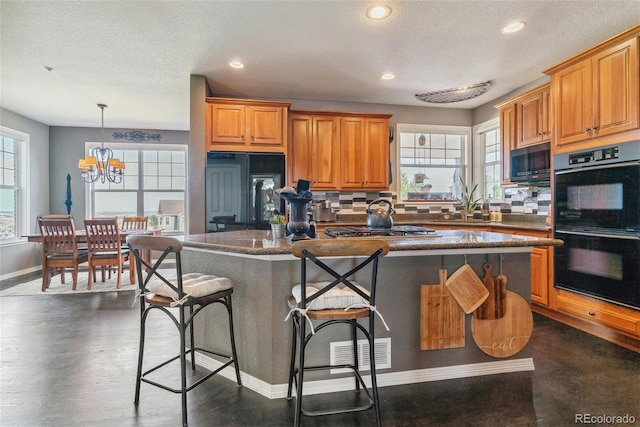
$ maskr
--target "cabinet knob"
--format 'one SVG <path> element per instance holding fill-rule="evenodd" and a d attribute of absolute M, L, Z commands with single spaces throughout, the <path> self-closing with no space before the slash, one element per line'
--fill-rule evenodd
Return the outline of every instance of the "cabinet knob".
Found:
<path fill-rule="evenodd" d="M 592 311 L 589 311 L 588 314 L 590 316 L 595 316 L 596 313 Z"/>
<path fill-rule="evenodd" d="M 590 129 L 594 130 L 598 130 L 598 126 L 594 126 Z"/>
<path fill-rule="evenodd" d="M 592 128 L 585 128 L 585 132 L 589 132 Z"/>

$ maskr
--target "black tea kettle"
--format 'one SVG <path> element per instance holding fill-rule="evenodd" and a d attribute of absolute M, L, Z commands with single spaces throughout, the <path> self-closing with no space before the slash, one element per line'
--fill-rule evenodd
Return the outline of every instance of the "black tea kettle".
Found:
<path fill-rule="evenodd" d="M 366 211 L 368 215 L 366 222 L 367 228 L 372 229 L 389 229 L 393 227 L 393 221 L 392 216 L 395 211 L 392 206 L 391 202 L 385 199 L 376 199 L 369 204 Z M 372 206 L 380 203 L 389 205 L 388 206 L 387 210 L 379 207 L 373 211 Z"/>

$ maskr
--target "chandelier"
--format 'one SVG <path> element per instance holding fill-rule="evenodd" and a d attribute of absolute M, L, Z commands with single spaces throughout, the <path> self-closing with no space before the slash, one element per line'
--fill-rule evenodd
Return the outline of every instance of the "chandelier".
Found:
<path fill-rule="evenodd" d="M 125 167 L 125 163 L 114 157 L 112 150 L 104 146 L 104 109 L 108 106 L 104 104 L 96 104 L 102 110 L 101 141 L 101 146 L 92 149 L 91 154 L 78 161 L 78 166 L 81 170 L 82 176 L 86 183 L 92 183 L 99 180 L 103 183 L 107 182 L 118 183 L 122 182 Z"/>

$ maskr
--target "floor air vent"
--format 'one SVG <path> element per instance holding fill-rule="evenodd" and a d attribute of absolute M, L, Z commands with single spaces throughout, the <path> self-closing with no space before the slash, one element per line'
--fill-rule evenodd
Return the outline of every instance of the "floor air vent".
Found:
<path fill-rule="evenodd" d="M 347 364 L 353 363 L 353 349 L 351 341 L 344 341 L 340 342 L 330 342 L 330 362 L 332 365 Z M 375 345 L 376 367 L 378 369 L 391 368 L 391 337 L 385 338 L 375 339 Z M 359 366 L 362 371 L 367 371 L 370 369 L 369 358 L 369 347 L 368 340 L 357 340 L 359 362 Z M 333 369 L 329 372 L 332 374 L 351 372 L 349 369 Z"/>

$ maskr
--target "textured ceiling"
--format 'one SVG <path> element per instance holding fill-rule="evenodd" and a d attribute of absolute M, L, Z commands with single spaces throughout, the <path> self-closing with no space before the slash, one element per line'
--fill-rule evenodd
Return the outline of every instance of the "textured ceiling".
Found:
<path fill-rule="evenodd" d="M 99 126 L 100 111 L 95 104 L 106 103 L 105 127 L 187 130 L 189 126 L 189 74 L 204 75 L 216 95 L 242 97 L 340 101 L 441 107 L 416 100 L 414 94 L 491 81 L 491 90 L 476 99 L 447 105 L 458 108 L 475 108 L 543 76 L 542 71 L 640 22 L 640 0 L 618 1 L 387 1 L 393 14 L 381 23 L 365 19 L 365 10 L 374 3 L 367 1 L 171 1 L 0 1 L 0 97 L 2 107 L 52 126 Z M 507 36 L 500 33 L 501 27 L 516 19 L 528 23 L 523 31 Z M 243 70 L 232 70 L 227 63 L 237 58 L 247 65 Z M 395 80 L 383 81 L 379 76 L 387 71 L 396 74 Z"/>

